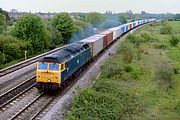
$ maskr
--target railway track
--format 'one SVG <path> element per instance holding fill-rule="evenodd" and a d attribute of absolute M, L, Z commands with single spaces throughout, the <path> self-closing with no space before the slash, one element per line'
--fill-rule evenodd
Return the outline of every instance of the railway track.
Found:
<path fill-rule="evenodd" d="M 47 94 L 42 93 L 40 94 L 32 101 L 24 107 L 18 112 L 9 119 L 10 120 L 18 119 L 21 120 L 27 119 L 30 120 L 34 119 L 41 111 L 45 108 L 54 100 L 55 96 L 45 95 Z"/>
<path fill-rule="evenodd" d="M 7 113 L 7 115 L 6 119 L 11 120 L 17 119 L 20 120 L 28 119 L 29 120 L 37 119 L 37 116 L 43 111 L 46 109 L 47 111 L 47 108 L 59 95 L 62 96 L 67 92 L 76 81 L 76 80 L 74 81 L 70 80 L 70 81 L 66 83 L 66 85 L 59 90 L 56 94 L 42 93 L 38 93 L 36 88 L 34 88 L 34 81 L 32 85 L 27 84 L 28 80 L 22 83 L 22 84 L 15 87 L 5 93 L 0 97 L 0 101 L 6 101 L 7 99 L 7 102 L 2 102 L 0 105 L 0 115 L 4 115 L 3 116 Z M 35 97 L 32 97 L 28 100 L 31 101 L 25 104 L 21 106 L 24 106 L 19 108 L 15 111 L 11 111 L 11 113 L 9 113 L 7 112 L 10 107 L 14 107 L 18 104 L 20 104 L 22 99 L 28 99 L 25 97 L 28 97 L 31 92 L 33 92 L 35 93 Z M 32 80 L 32 82 L 35 78 L 33 77 L 29 79 L 29 81 Z M 24 87 L 26 87 L 26 89 L 22 90 Z M 21 87 L 23 88 L 21 89 L 18 87 Z M 19 89 L 20 90 L 22 91 L 20 93 Z M 14 103 L 12 102 L 17 101 Z M 29 94 L 26 93 L 30 92 L 29 93 Z M 25 86 L 24 85 L 25 84 L 26 84 Z M 17 90 L 18 88 L 19 90 Z M 10 93 L 10 97 L 9 95 Z M 50 109 L 49 107 L 48 109 Z"/>
<path fill-rule="evenodd" d="M 21 62 L 17 64 L 11 66 L 4 69 L 1 69 L 0 72 L 0 77 L 4 76 L 11 73 L 15 71 L 23 68 L 36 62 L 42 57 L 46 55 L 50 54 L 59 50 L 63 48 L 65 46 L 58 48 L 57 48 L 53 50 L 42 54 L 35 57 L 29 59 Z"/>
<path fill-rule="evenodd" d="M 0 95 L 0 109 L 3 109 L 3 107 L 10 103 L 15 99 L 23 94 L 35 86 L 35 81 L 34 83 L 35 77 L 35 76 L 23 82 L 17 86 L 16 86 L 13 88 L 4 93 L 5 94 Z"/>

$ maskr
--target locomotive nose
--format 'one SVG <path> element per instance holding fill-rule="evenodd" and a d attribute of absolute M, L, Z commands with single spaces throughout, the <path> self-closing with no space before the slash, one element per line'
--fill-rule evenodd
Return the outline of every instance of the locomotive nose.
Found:
<path fill-rule="evenodd" d="M 51 83 L 59 83 L 60 77 L 59 73 L 47 72 L 49 73 L 46 72 L 42 72 L 38 74 L 37 82 Z"/>

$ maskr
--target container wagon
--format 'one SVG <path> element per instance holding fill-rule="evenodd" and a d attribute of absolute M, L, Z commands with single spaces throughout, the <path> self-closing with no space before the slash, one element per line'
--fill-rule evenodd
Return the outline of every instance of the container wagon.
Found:
<path fill-rule="evenodd" d="M 84 39 L 79 42 L 81 42 L 85 43 L 89 45 L 91 51 L 91 55 L 93 58 L 98 55 L 98 52 L 99 54 L 101 50 L 102 51 L 104 47 L 104 43 L 103 45 L 104 41 L 103 43 L 104 39 L 104 36 L 100 35 L 102 36 L 95 35 L 93 36 L 92 36 L 88 38 Z"/>
<path fill-rule="evenodd" d="M 103 42 L 103 46 L 106 47 L 113 41 L 113 32 L 111 30 L 107 30 L 98 34 L 99 35 L 104 35 L 103 40 L 104 38 Z"/>
<path fill-rule="evenodd" d="M 117 27 L 109 29 L 109 30 L 113 31 L 113 40 L 114 40 L 121 36 L 123 32 L 122 31 L 121 27 Z"/>

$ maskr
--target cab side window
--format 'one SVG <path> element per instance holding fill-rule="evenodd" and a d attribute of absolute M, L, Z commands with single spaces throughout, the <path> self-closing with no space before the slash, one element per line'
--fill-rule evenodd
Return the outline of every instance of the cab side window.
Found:
<path fill-rule="evenodd" d="M 61 70 L 64 70 L 65 68 L 65 64 L 63 64 L 65 63 L 61 64 Z"/>

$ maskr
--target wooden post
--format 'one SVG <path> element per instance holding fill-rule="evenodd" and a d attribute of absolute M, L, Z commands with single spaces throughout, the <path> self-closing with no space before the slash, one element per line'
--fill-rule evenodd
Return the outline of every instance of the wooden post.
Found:
<path fill-rule="evenodd" d="M 27 58 L 27 51 L 25 51 L 25 61 Z"/>

